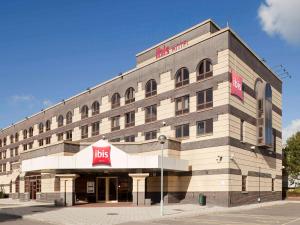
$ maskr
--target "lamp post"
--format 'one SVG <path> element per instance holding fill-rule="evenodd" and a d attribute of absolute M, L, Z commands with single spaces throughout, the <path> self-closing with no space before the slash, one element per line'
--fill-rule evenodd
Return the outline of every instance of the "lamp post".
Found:
<path fill-rule="evenodd" d="M 161 216 L 165 215 L 164 214 L 163 209 L 163 203 L 164 205 L 163 200 L 163 152 L 164 144 L 166 141 L 167 137 L 164 135 L 160 135 L 158 138 L 159 143 L 160 141 L 161 147 L 161 193 L 160 210 Z"/>

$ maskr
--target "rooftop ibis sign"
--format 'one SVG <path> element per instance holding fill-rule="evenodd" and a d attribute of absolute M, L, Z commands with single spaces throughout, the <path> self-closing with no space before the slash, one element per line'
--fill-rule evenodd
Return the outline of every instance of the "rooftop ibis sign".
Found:
<path fill-rule="evenodd" d="M 181 49 L 187 46 L 188 45 L 188 41 L 186 40 L 182 40 L 184 41 L 180 41 L 179 43 L 168 46 L 164 45 L 157 48 L 156 49 L 156 59 L 158 59 L 164 56 L 168 55 Z"/>

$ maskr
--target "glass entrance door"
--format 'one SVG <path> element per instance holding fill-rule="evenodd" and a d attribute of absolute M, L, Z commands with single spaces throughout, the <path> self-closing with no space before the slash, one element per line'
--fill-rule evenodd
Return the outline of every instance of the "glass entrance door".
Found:
<path fill-rule="evenodd" d="M 117 202 L 118 200 L 118 178 L 114 177 L 101 177 L 97 178 L 97 201 L 100 202 Z"/>

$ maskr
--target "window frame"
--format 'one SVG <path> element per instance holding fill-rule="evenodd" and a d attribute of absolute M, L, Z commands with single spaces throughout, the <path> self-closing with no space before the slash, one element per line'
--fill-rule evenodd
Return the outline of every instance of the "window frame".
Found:
<path fill-rule="evenodd" d="M 73 121 L 73 113 L 70 111 L 68 111 L 66 115 L 66 123 L 67 125 L 72 123 Z"/>
<path fill-rule="evenodd" d="M 94 101 L 92 105 L 92 114 L 93 116 L 99 114 L 100 112 L 100 103 L 98 101 Z"/>
<path fill-rule="evenodd" d="M 63 115 L 59 115 L 57 119 L 57 126 L 60 127 L 64 126 L 64 119 Z"/>
<path fill-rule="evenodd" d="M 189 74 L 190 76 L 189 70 L 185 67 L 183 67 L 181 68 L 176 71 L 175 78 L 175 88 L 177 88 L 185 86 L 189 84 L 189 77 L 190 79 Z M 185 76 L 184 72 L 187 71 L 187 74 L 188 78 L 186 79 L 184 79 L 184 74 Z"/>
<path fill-rule="evenodd" d="M 153 104 L 155 105 L 152 105 L 145 107 L 145 123 L 147 123 L 152 122 L 157 120 L 157 104 Z"/>
<path fill-rule="evenodd" d="M 85 119 L 89 117 L 88 116 L 89 109 L 87 105 L 85 105 L 81 107 L 81 112 L 80 110 L 81 114 L 81 119 Z"/>
<path fill-rule="evenodd" d="M 211 118 L 207 119 L 198 121 L 196 121 L 196 134 L 199 138 L 199 136 L 212 135 L 213 133 L 213 118 Z M 198 128 L 198 124 L 199 124 L 202 123 L 204 124 L 204 129 L 203 127 L 204 132 L 202 133 L 200 133 Z M 207 123 L 210 122 L 211 122 L 211 130 L 212 131 L 208 132 L 207 128 L 208 129 Z"/>
<path fill-rule="evenodd" d="M 181 139 L 188 138 L 190 136 L 190 132 L 189 129 L 190 131 L 189 123 L 185 124 L 183 124 L 175 126 L 175 136 L 177 139 Z M 184 129 L 187 127 L 188 128 L 187 131 L 188 135 L 185 135 L 185 133 L 184 135 L 185 131 Z M 182 135 L 178 136 L 178 132 L 179 130 L 177 129 L 180 129 L 180 134 Z"/>
<path fill-rule="evenodd" d="M 118 116 L 111 117 L 111 131 L 121 130 L 120 129 L 120 115 L 116 115 Z M 118 121 L 118 126 L 115 126 L 115 122 Z"/>
<path fill-rule="evenodd" d="M 92 136 L 96 136 L 100 134 L 100 122 L 99 121 L 97 122 L 92 123 L 91 127 L 92 125 Z"/>
<path fill-rule="evenodd" d="M 157 132 L 158 134 L 157 130 L 152 130 L 150 131 L 144 132 L 145 139 L 146 141 L 151 140 L 157 139 Z"/>
<path fill-rule="evenodd" d="M 81 131 L 81 139 L 85 139 L 88 138 L 88 125 L 84 125 L 80 127 Z"/>
<path fill-rule="evenodd" d="M 197 110 L 199 111 L 212 108 L 213 106 L 213 88 L 207 88 L 209 89 L 202 90 L 196 93 L 197 97 Z M 207 101 L 208 92 L 210 92 L 211 90 L 211 99 L 212 97 L 211 101 Z M 203 103 L 199 103 L 199 100 L 200 96 L 203 92 L 203 101 L 204 99 Z"/>
<path fill-rule="evenodd" d="M 211 77 L 213 76 L 213 67 L 211 59 L 207 58 L 206 58 L 202 60 L 201 60 L 198 65 L 197 72 L 197 81 L 201 81 Z M 207 69 L 207 64 L 208 62 L 210 66 L 210 70 L 208 72 Z M 201 74 L 200 71 L 201 65 L 203 65 L 203 71 Z"/>
<path fill-rule="evenodd" d="M 125 114 L 125 128 L 131 127 L 135 126 L 135 112 L 134 110 L 126 113 Z M 127 121 L 131 120 L 130 121 L 130 122 Z"/>
<path fill-rule="evenodd" d="M 116 92 L 116 93 L 113 94 L 111 98 L 111 109 L 114 109 L 120 107 L 120 104 L 121 98 L 120 94 Z"/>
<path fill-rule="evenodd" d="M 177 116 L 189 113 L 190 109 L 190 99 L 189 95 L 185 95 L 180 97 L 175 98 L 175 115 Z M 180 101 L 182 104 L 182 109 L 178 109 L 178 105 Z M 187 103 L 188 105 L 186 109 L 186 101 L 184 100 L 188 99 L 188 103 Z"/>
<path fill-rule="evenodd" d="M 155 79 L 151 79 L 148 81 L 147 82 L 145 86 L 145 96 L 146 98 L 157 95 L 157 83 Z"/>
<path fill-rule="evenodd" d="M 135 89 L 132 87 L 130 87 L 126 90 L 125 95 L 125 103 L 126 105 L 131 103 L 134 102 L 135 102 Z M 129 96 L 130 95 L 132 96 Z"/>

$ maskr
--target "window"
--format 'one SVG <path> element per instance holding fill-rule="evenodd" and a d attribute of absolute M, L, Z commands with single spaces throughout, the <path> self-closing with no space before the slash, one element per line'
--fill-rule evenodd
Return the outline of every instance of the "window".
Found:
<path fill-rule="evenodd" d="M 2 169 L 3 172 L 6 172 L 6 164 L 4 162 Z"/>
<path fill-rule="evenodd" d="M 146 98 L 152 96 L 156 95 L 157 93 L 157 84 L 155 80 L 153 79 L 149 80 L 146 84 L 145 92 L 145 96 Z"/>
<path fill-rule="evenodd" d="M 120 142 L 121 139 L 119 138 L 113 138 L 115 139 L 111 139 L 110 142 Z"/>
<path fill-rule="evenodd" d="M 51 142 L 51 137 L 46 137 L 45 141 L 46 139 L 46 145 L 49 145 Z"/>
<path fill-rule="evenodd" d="M 100 110 L 100 105 L 98 101 L 95 101 L 92 105 L 92 115 L 94 115 L 99 114 Z"/>
<path fill-rule="evenodd" d="M 100 123 L 98 122 L 94 122 L 96 123 L 92 123 L 92 136 L 100 135 L 99 134 L 99 129 Z"/>
<path fill-rule="evenodd" d="M 48 120 L 46 122 L 46 131 L 50 131 L 51 127 L 51 122 L 52 121 Z"/>
<path fill-rule="evenodd" d="M 0 161 L 2 158 L 2 152 L 0 152 Z"/>
<path fill-rule="evenodd" d="M 131 103 L 135 101 L 135 90 L 131 87 L 127 89 L 125 93 L 125 104 L 127 104 Z"/>
<path fill-rule="evenodd" d="M 13 151 L 14 153 L 14 149 L 10 149 L 10 157 L 12 158 L 14 156 Z"/>
<path fill-rule="evenodd" d="M 3 151 L 3 159 L 6 159 L 6 151 L 7 150 Z"/>
<path fill-rule="evenodd" d="M 135 135 L 132 135 L 124 137 L 124 141 L 127 142 L 135 142 Z"/>
<path fill-rule="evenodd" d="M 69 111 L 68 113 L 67 111 L 66 118 L 66 124 L 71 124 L 72 123 L 72 119 L 73 115 L 71 111 Z"/>
<path fill-rule="evenodd" d="M 7 139 L 5 137 L 3 140 L 3 146 L 6 146 L 7 143 Z"/>
<path fill-rule="evenodd" d="M 157 120 L 157 105 L 152 105 L 145 108 L 145 121 L 146 123 L 151 122 Z"/>
<path fill-rule="evenodd" d="M 23 151 L 26 151 L 27 149 L 27 144 L 24 144 L 23 147 Z"/>
<path fill-rule="evenodd" d="M 29 137 L 32 137 L 33 135 L 33 131 L 34 131 L 33 127 L 30 127 L 29 130 Z"/>
<path fill-rule="evenodd" d="M 272 147 L 273 143 L 273 136 L 272 119 L 272 91 L 271 86 L 268 82 L 265 87 L 265 145 Z"/>
<path fill-rule="evenodd" d="M 18 176 L 15 181 L 15 193 L 19 193 L 20 187 L 20 180 L 19 176 Z"/>
<path fill-rule="evenodd" d="M 63 141 L 63 133 L 58 133 L 57 136 L 57 141 Z"/>
<path fill-rule="evenodd" d="M 273 129 L 273 151 L 276 152 L 276 131 L 277 130 Z"/>
<path fill-rule="evenodd" d="M 85 125 L 81 127 L 81 139 L 89 138 L 88 137 L 88 125 Z"/>
<path fill-rule="evenodd" d="M 43 133 L 44 131 L 44 125 L 45 124 L 41 123 L 39 125 L 39 134 Z"/>
<path fill-rule="evenodd" d="M 274 192 L 275 190 L 275 180 L 273 177 L 271 180 L 271 191 Z"/>
<path fill-rule="evenodd" d="M 44 145 L 44 140 L 42 139 L 39 140 L 39 145 L 40 147 Z"/>
<path fill-rule="evenodd" d="M 176 138 L 181 138 L 188 137 L 189 135 L 189 124 L 182 124 L 184 125 L 180 125 L 175 127 L 176 131 Z"/>
<path fill-rule="evenodd" d="M 15 156 L 18 156 L 19 154 L 19 147 L 16 147 L 15 150 Z"/>
<path fill-rule="evenodd" d="M 11 144 L 14 143 L 14 136 L 12 135 L 10 135 L 10 142 Z"/>
<path fill-rule="evenodd" d="M 209 134 L 213 133 L 213 119 L 206 119 L 208 120 L 199 121 L 196 123 L 197 127 L 197 134 L 198 136 L 202 135 Z"/>
<path fill-rule="evenodd" d="M 70 131 L 66 131 L 66 140 L 68 141 L 72 141 L 72 130 L 68 130 Z"/>
<path fill-rule="evenodd" d="M 59 115 L 57 120 L 58 124 L 58 127 L 62 127 L 64 124 L 64 117 L 61 115 Z"/>
<path fill-rule="evenodd" d="M 19 140 L 19 134 L 17 133 L 15 133 L 15 142 L 18 142 Z"/>
<path fill-rule="evenodd" d="M 2 147 L 2 140 L 0 138 L 0 147 Z"/>
<path fill-rule="evenodd" d="M 114 93 L 111 100 L 111 107 L 112 109 L 116 108 L 120 106 L 120 98 L 121 98 L 119 93 Z"/>
<path fill-rule="evenodd" d="M 179 87 L 189 84 L 189 72 L 187 68 L 184 67 L 180 69 L 176 72 L 175 79 L 175 86 L 176 88 Z"/>
<path fill-rule="evenodd" d="M 84 119 L 88 117 L 88 110 L 89 110 L 87 106 L 85 104 L 81 109 L 81 119 Z"/>
<path fill-rule="evenodd" d="M 153 131 L 145 132 L 145 140 L 152 140 L 157 138 L 157 131 L 155 130 Z"/>
<path fill-rule="evenodd" d="M 28 144 L 28 148 L 31 149 L 33 148 L 33 142 L 31 142 Z"/>
<path fill-rule="evenodd" d="M 241 119 L 240 122 L 240 141 L 243 142 L 244 142 L 244 120 Z"/>
<path fill-rule="evenodd" d="M 204 109 L 213 107 L 213 90 L 214 89 L 210 88 L 209 89 L 201 91 L 197 93 L 197 110 L 202 110 Z"/>
<path fill-rule="evenodd" d="M 246 175 L 242 175 L 242 192 L 246 192 L 247 190 L 247 176 Z"/>
<path fill-rule="evenodd" d="M 132 111 L 125 114 L 125 125 L 126 129 L 128 127 L 130 127 L 135 125 L 135 111 Z"/>
<path fill-rule="evenodd" d="M 187 95 L 185 96 L 183 96 L 175 99 L 175 110 L 176 116 L 184 114 L 189 112 L 189 96 Z"/>
<path fill-rule="evenodd" d="M 116 117 L 112 117 L 111 120 L 111 131 L 119 130 L 120 128 L 120 116 L 114 116 Z"/>
<path fill-rule="evenodd" d="M 209 77 L 212 77 L 213 73 L 213 71 L 212 64 L 210 59 L 206 59 L 202 60 L 199 64 L 198 68 L 197 81 L 205 79 Z"/>

